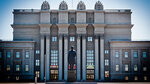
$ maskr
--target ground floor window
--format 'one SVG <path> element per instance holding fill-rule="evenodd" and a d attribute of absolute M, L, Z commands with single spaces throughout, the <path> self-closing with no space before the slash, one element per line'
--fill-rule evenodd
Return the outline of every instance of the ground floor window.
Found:
<path fill-rule="evenodd" d="M 146 81 L 147 80 L 147 76 L 144 76 L 144 80 Z"/>
<path fill-rule="evenodd" d="M 108 78 L 109 76 L 109 71 L 105 71 L 105 77 Z"/>
<path fill-rule="evenodd" d="M 50 70 L 50 79 L 53 80 L 58 80 L 58 70 Z"/>
<path fill-rule="evenodd" d="M 16 76 L 16 80 L 19 80 L 19 76 Z"/>
<path fill-rule="evenodd" d="M 37 71 L 35 73 L 37 78 L 38 77 L 39 78 L 40 77 L 40 73 L 41 72 Z"/>
<path fill-rule="evenodd" d="M 128 76 L 125 76 L 125 80 L 129 80 Z"/>
<path fill-rule="evenodd" d="M 86 79 L 89 80 L 94 80 L 94 70 L 87 70 L 86 73 L 87 71 Z"/>
<path fill-rule="evenodd" d="M 136 75 L 134 78 L 135 81 L 139 79 L 138 78 Z"/>

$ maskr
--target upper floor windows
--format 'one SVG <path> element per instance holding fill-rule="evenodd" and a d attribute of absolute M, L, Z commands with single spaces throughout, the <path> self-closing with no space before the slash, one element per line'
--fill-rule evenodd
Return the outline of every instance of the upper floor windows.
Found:
<path fill-rule="evenodd" d="M 7 66 L 6 70 L 9 71 L 10 71 L 10 65 L 7 65 Z"/>
<path fill-rule="evenodd" d="M 134 71 L 138 71 L 138 69 L 137 65 L 134 65 Z"/>
<path fill-rule="evenodd" d="M 29 71 L 29 65 L 25 65 L 25 71 Z"/>
<path fill-rule="evenodd" d="M 58 65 L 58 51 L 56 50 L 51 50 L 51 65 Z"/>
<path fill-rule="evenodd" d="M 57 41 L 57 37 L 52 37 L 52 41 L 55 42 Z"/>
<path fill-rule="evenodd" d="M 119 65 L 116 65 L 116 71 L 119 71 Z"/>
<path fill-rule="evenodd" d="M 93 38 L 92 37 L 88 37 L 88 41 L 93 41 Z"/>
<path fill-rule="evenodd" d="M 35 65 L 38 66 L 40 65 L 40 61 L 38 59 L 34 62 L 36 62 Z"/>
<path fill-rule="evenodd" d="M 128 52 L 125 52 L 124 55 L 125 58 L 128 58 Z"/>
<path fill-rule="evenodd" d="M 119 57 L 119 52 L 117 50 L 115 53 L 115 57 Z"/>
<path fill-rule="evenodd" d="M 90 65 L 94 65 L 94 51 L 92 50 L 88 50 L 86 51 L 87 53 L 86 52 L 87 57 L 86 55 L 87 59 L 87 66 Z"/>
<path fill-rule="evenodd" d="M 29 51 L 26 51 L 25 53 L 25 57 L 28 58 L 29 58 Z"/>
<path fill-rule="evenodd" d="M 70 37 L 70 41 L 75 41 L 75 37 Z"/>
<path fill-rule="evenodd" d="M 147 56 L 146 52 L 143 52 L 143 58 L 146 58 Z"/>
<path fill-rule="evenodd" d="M 16 71 L 20 71 L 20 65 L 16 65 Z"/>
<path fill-rule="evenodd" d="M 0 52 L 0 58 L 2 58 L 2 52 Z"/>
<path fill-rule="evenodd" d="M 109 60 L 107 59 L 105 59 L 105 66 L 109 66 Z"/>
<path fill-rule="evenodd" d="M 125 71 L 129 71 L 129 68 L 127 64 L 125 66 Z"/>
<path fill-rule="evenodd" d="M 11 56 L 11 52 L 8 51 L 7 54 L 7 58 L 10 58 Z"/>
<path fill-rule="evenodd" d="M 105 50 L 105 54 L 109 54 L 109 50 Z"/>
<path fill-rule="evenodd" d="M 38 50 L 37 49 L 35 53 L 37 54 L 40 54 L 40 51 Z"/>
<path fill-rule="evenodd" d="M 137 51 L 134 51 L 133 53 L 133 57 L 137 58 L 138 56 L 138 55 Z"/>
<path fill-rule="evenodd" d="M 143 67 L 143 71 L 147 71 L 147 67 Z"/>
<path fill-rule="evenodd" d="M 20 52 L 16 52 L 16 58 L 20 58 Z"/>

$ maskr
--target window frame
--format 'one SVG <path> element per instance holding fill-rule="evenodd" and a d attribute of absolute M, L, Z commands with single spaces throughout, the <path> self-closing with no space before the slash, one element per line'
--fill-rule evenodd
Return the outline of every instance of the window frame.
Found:
<path fill-rule="evenodd" d="M 7 57 L 7 59 L 10 59 L 11 58 L 11 52 L 10 51 L 8 51 L 6 53 L 7 56 L 6 57 Z M 8 53 L 10 53 L 8 54 Z M 9 55 L 9 56 L 8 56 Z"/>
<path fill-rule="evenodd" d="M 93 41 L 93 37 L 92 36 L 88 36 L 90 37 L 87 37 L 88 42 L 92 42 Z"/>
<path fill-rule="evenodd" d="M 30 58 L 30 52 L 29 51 L 25 51 L 25 58 Z M 27 54 L 27 53 L 29 53 Z M 27 56 L 28 55 L 28 56 Z"/>
<path fill-rule="evenodd" d="M 75 37 L 74 36 L 70 36 L 69 40 L 71 41 L 69 42 L 74 42 L 75 41 Z"/>
<path fill-rule="evenodd" d="M 16 56 L 15 56 L 18 60 L 20 57 L 20 52 L 18 50 L 16 53 Z"/>

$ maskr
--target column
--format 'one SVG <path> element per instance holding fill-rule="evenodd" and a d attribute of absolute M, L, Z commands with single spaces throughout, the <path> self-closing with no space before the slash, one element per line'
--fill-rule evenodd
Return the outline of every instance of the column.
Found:
<path fill-rule="evenodd" d="M 96 36 L 95 39 L 95 80 L 98 81 L 99 79 L 99 57 L 98 44 L 98 36 Z"/>
<path fill-rule="evenodd" d="M 44 64 L 46 64 L 45 69 L 46 67 L 45 72 L 46 70 L 45 77 L 46 75 L 46 80 L 47 80 L 51 79 L 49 78 L 50 72 L 49 74 L 50 69 L 49 71 L 50 67 L 49 62 L 49 58 L 50 52 L 49 54 L 50 48 L 50 36 L 48 34 L 46 37 L 46 58 L 45 59 L 46 63 Z"/>
<path fill-rule="evenodd" d="M 59 78 L 57 79 L 62 80 L 62 49 L 63 51 L 62 46 L 62 35 L 59 35 Z"/>
<path fill-rule="evenodd" d="M 80 51 L 80 46 L 81 48 L 80 41 L 80 35 L 78 35 L 77 40 L 77 81 L 80 81 L 81 79 L 81 75 L 80 66 L 81 68 L 80 63 L 81 62 L 80 59 L 81 54 Z"/>
<path fill-rule="evenodd" d="M 68 71 L 68 38 L 66 34 L 64 37 L 64 80 L 67 81 Z"/>
<path fill-rule="evenodd" d="M 41 35 L 41 43 L 40 47 L 41 45 L 40 50 L 41 48 L 40 57 L 40 76 L 41 80 L 44 80 L 44 35 Z"/>
<path fill-rule="evenodd" d="M 100 40 L 100 71 L 101 81 L 105 80 L 104 79 L 104 37 L 105 36 L 101 35 Z"/>
<path fill-rule="evenodd" d="M 85 36 L 82 36 L 82 80 L 85 81 L 86 79 L 86 40 Z"/>

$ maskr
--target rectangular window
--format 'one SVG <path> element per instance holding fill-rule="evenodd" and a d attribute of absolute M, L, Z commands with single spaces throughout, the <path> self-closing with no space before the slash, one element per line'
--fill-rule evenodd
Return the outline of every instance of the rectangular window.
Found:
<path fill-rule="evenodd" d="M 51 50 L 51 65 L 58 65 L 58 51 L 56 50 Z"/>
<path fill-rule="evenodd" d="M 10 71 L 10 65 L 7 65 L 7 71 Z"/>
<path fill-rule="evenodd" d="M 11 52 L 7 52 L 7 58 L 10 58 L 11 56 Z"/>
<path fill-rule="evenodd" d="M 16 52 L 16 58 L 20 58 L 20 52 Z"/>
<path fill-rule="evenodd" d="M 133 57 L 137 58 L 138 56 L 138 55 L 137 51 L 134 51 L 133 53 Z"/>
<path fill-rule="evenodd" d="M 146 81 L 147 80 L 147 76 L 144 76 L 144 80 Z"/>
<path fill-rule="evenodd" d="M 116 71 L 119 71 L 119 65 L 116 65 Z"/>
<path fill-rule="evenodd" d="M 108 78 L 109 76 L 109 71 L 105 71 L 105 77 Z"/>
<path fill-rule="evenodd" d="M 19 80 L 19 76 L 16 76 L 16 80 Z"/>
<path fill-rule="evenodd" d="M 147 71 L 147 67 L 143 67 L 143 71 Z"/>
<path fill-rule="evenodd" d="M 123 53 L 125 54 L 124 57 L 127 58 L 128 58 L 128 52 Z"/>
<path fill-rule="evenodd" d="M 146 58 L 147 57 L 146 52 L 143 52 L 143 58 Z"/>
<path fill-rule="evenodd" d="M 57 41 L 57 37 L 52 37 L 52 41 L 55 42 Z"/>
<path fill-rule="evenodd" d="M 109 60 L 107 59 L 105 59 L 105 66 L 109 66 Z"/>
<path fill-rule="evenodd" d="M 70 41 L 75 41 L 75 37 L 70 37 Z"/>
<path fill-rule="evenodd" d="M 25 57 L 28 58 L 29 58 L 29 51 L 26 51 L 25 53 Z"/>
<path fill-rule="evenodd" d="M 2 58 L 2 52 L 0 52 L 0 58 Z"/>
<path fill-rule="evenodd" d="M 126 75 L 125 80 L 129 80 L 128 75 L 127 77 Z"/>
<path fill-rule="evenodd" d="M 36 54 L 40 54 L 40 51 L 38 50 L 36 50 Z"/>
<path fill-rule="evenodd" d="M 105 54 L 109 54 L 109 50 L 105 50 Z"/>
<path fill-rule="evenodd" d="M 29 65 L 25 65 L 25 71 L 29 71 Z"/>
<path fill-rule="evenodd" d="M 39 78 L 40 77 L 40 73 L 41 72 L 37 71 L 35 73 L 37 78 L 38 77 Z"/>
<path fill-rule="evenodd" d="M 93 41 L 92 37 L 88 37 L 88 41 Z"/>
<path fill-rule="evenodd" d="M 129 70 L 128 65 L 125 65 L 125 71 L 128 71 Z"/>
<path fill-rule="evenodd" d="M 39 66 L 40 63 L 38 59 L 37 59 L 35 64 L 37 65 L 35 66 Z"/>
<path fill-rule="evenodd" d="M 115 53 L 115 57 L 119 57 L 119 52 L 117 50 Z"/>
<path fill-rule="evenodd" d="M 137 65 L 134 65 L 134 71 L 138 71 L 138 69 Z"/>
<path fill-rule="evenodd" d="M 136 76 L 135 75 L 134 80 L 138 80 L 138 77 Z"/>
<path fill-rule="evenodd" d="M 20 71 L 20 65 L 16 65 L 16 71 Z"/>
<path fill-rule="evenodd" d="M 87 57 L 86 55 L 87 59 L 87 69 L 88 67 L 88 66 L 94 66 L 94 51 L 92 50 L 87 50 L 86 53 Z M 95 67 L 93 67 L 93 68 L 94 68 Z"/>

